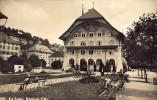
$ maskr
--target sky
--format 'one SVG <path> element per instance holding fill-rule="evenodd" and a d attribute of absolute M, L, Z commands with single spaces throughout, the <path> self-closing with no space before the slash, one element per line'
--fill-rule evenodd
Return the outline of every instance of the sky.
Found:
<path fill-rule="evenodd" d="M 157 0 L 0 0 L 0 9 L 4 14 L 8 16 L 8 21 L 6 25 L 6 27 L 10 27 L 25 31 L 30 33 L 34 36 L 38 36 L 44 38 L 42 39 L 47 39 L 52 43 L 56 43 L 63 44 L 62 40 L 57 39 L 70 27 L 70 26 L 77 18 L 81 16 L 82 12 L 82 3 L 84 6 L 84 12 L 86 12 L 90 9 L 93 8 L 93 1 L 94 3 L 94 8 L 102 15 L 103 15 L 106 20 L 114 27 L 121 32 L 123 32 L 126 36 L 127 27 L 131 27 L 133 21 L 137 21 L 139 17 L 143 15 L 143 13 L 148 13 L 157 12 Z M 1 19 L 0 24 L 5 23 Z"/>

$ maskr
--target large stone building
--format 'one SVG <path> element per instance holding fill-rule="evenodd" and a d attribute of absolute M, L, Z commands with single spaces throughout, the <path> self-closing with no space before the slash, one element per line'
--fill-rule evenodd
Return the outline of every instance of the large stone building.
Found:
<path fill-rule="evenodd" d="M 43 46 L 40 42 L 38 43 L 37 43 L 32 46 L 26 50 L 26 51 L 29 57 L 31 55 L 36 55 L 40 58 L 38 59 L 44 59 L 46 62 L 46 66 L 50 66 L 51 65 L 50 58 L 49 58 L 52 53 L 53 53 L 50 48 L 44 45 Z"/>
<path fill-rule="evenodd" d="M 122 46 L 122 42 L 125 37 L 122 33 L 117 30 L 100 14 L 93 8 L 94 9 L 89 9 L 89 11 L 84 14 L 75 20 L 75 21 L 66 32 L 59 37 L 59 39 L 63 40 L 65 46 L 64 57 L 63 67 L 65 70 L 73 66 L 78 65 L 80 70 L 85 70 L 89 67 L 88 66 L 91 68 L 94 68 L 95 70 L 100 68 L 100 62 L 101 62 L 106 66 L 104 67 L 109 67 L 110 71 L 114 69 L 116 71 L 117 71 L 123 68 L 122 65 L 122 49 L 121 51 Z"/>
<path fill-rule="evenodd" d="M 0 56 L 3 57 L 6 61 L 10 56 L 15 55 L 19 56 L 21 51 L 21 48 L 19 42 L 15 41 L 4 33 L 2 32 L 0 32 Z"/>

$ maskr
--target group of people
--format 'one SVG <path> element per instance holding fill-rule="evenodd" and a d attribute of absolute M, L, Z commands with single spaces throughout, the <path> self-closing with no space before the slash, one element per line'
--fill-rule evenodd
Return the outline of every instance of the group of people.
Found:
<path fill-rule="evenodd" d="M 104 88 L 108 88 L 112 86 L 113 84 L 112 83 L 113 79 L 112 79 L 110 74 L 105 74 L 107 75 L 102 76 L 103 84 Z M 117 76 L 119 81 L 123 82 L 122 86 L 123 84 L 124 86 L 124 82 L 127 82 L 128 81 L 128 77 L 126 77 L 126 76 L 122 69 L 121 68 L 119 72 L 116 72 L 118 73 L 114 75 Z"/>

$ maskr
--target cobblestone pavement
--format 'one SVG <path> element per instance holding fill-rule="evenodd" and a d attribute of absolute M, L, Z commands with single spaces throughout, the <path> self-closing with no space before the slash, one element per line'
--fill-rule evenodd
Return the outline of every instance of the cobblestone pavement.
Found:
<path fill-rule="evenodd" d="M 130 79 L 129 77 L 130 81 L 131 82 L 127 83 L 126 82 L 125 89 L 120 91 L 117 96 L 117 100 L 157 100 L 157 85 L 153 85 L 152 80 L 153 77 L 157 76 L 157 74 L 156 73 L 148 72 L 148 79 L 149 77 L 148 81 L 150 82 L 146 83 L 144 82 L 145 80 L 140 78 L 139 76 L 138 78 L 137 72 L 130 72 L 128 73 L 130 77 Z"/>

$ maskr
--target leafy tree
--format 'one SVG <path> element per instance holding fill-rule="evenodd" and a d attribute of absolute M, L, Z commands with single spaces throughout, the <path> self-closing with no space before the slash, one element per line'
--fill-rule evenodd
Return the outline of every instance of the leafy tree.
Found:
<path fill-rule="evenodd" d="M 1 57 L 0 58 L 0 72 L 1 72 L 5 73 L 10 71 L 10 70 L 9 66 L 8 66 L 6 61 Z"/>
<path fill-rule="evenodd" d="M 133 23 L 133 28 L 129 28 L 127 34 L 127 39 L 128 39 L 126 43 L 125 50 L 125 56 L 128 61 L 128 62 L 141 68 L 144 70 L 145 80 L 146 83 L 147 81 L 147 77 L 146 68 L 150 68 L 152 66 L 156 66 L 157 54 L 157 35 L 157 13 L 151 13 L 146 14 L 143 14 L 143 16 L 139 18 L 139 20 L 138 21 Z"/>
<path fill-rule="evenodd" d="M 14 65 L 21 65 L 22 63 L 20 58 L 16 55 L 13 55 L 8 58 L 7 62 L 10 67 L 11 72 L 14 72 Z"/>
<path fill-rule="evenodd" d="M 52 69 L 58 69 L 62 68 L 62 62 L 59 60 L 55 60 L 57 61 L 53 61 L 51 64 Z"/>
<path fill-rule="evenodd" d="M 20 60 L 21 60 L 21 64 L 24 65 L 25 71 L 29 71 L 30 72 L 32 68 L 28 61 L 28 57 L 26 53 L 24 52 L 23 51 L 22 55 L 19 56 Z"/>
<path fill-rule="evenodd" d="M 30 64 L 33 68 L 36 67 L 40 67 L 41 63 L 39 57 L 35 55 L 30 55 L 29 59 L 28 60 Z"/>
<path fill-rule="evenodd" d="M 46 61 L 44 59 L 40 59 L 41 63 L 42 68 L 43 67 L 46 67 Z"/>

